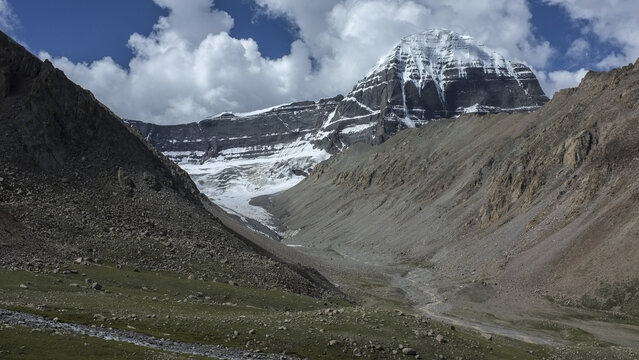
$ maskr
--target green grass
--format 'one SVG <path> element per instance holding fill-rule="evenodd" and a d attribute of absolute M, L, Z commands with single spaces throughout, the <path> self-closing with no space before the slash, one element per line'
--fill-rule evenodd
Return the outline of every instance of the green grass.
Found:
<path fill-rule="evenodd" d="M 0 270 L 0 307 L 37 314 L 50 318 L 58 317 L 59 321 L 124 329 L 180 341 L 220 345 L 248 349 L 258 349 L 266 352 L 295 354 L 313 359 L 351 358 L 358 352 L 366 358 L 389 359 L 406 357 L 396 353 L 400 344 L 416 349 L 422 356 L 436 354 L 451 358 L 467 358 L 498 359 L 508 358 L 531 359 L 547 354 L 547 349 L 537 346 L 504 339 L 488 342 L 475 332 L 452 330 L 448 326 L 411 315 L 398 315 L 395 310 L 397 303 L 380 301 L 362 306 L 354 306 L 338 300 L 321 300 L 280 291 L 241 287 L 210 281 L 191 280 L 173 273 L 138 272 L 106 266 L 85 266 L 78 265 L 67 268 L 78 273 L 50 274 Z M 103 285 L 103 291 L 92 290 L 85 282 L 86 277 Z M 442 334 L 448 343 L 441 344 L 433 337 Z M 108 319 L 104 322 L 93 320 L 97 313 Z M 338 340 L 340 345 L 328 346 L 330 340 Z M 32 346 L 39 344 L 25 339 Z M 429 331 L 433 333 L 432 337 L 425 336 Z M 403 313 L 411 313 L 404 307 Z M 113 345 L 115 351 L 121 346 Z M 78 283 L 81 287 L 70 286 Z"/>
<path fill-rule="evenodd" d="M 0 325 L 0 358 L 7 360 L 15 359 L 28 360 L 57 359 L 73 360 L 98 359 L 128 359 L 132 360 L 161 359 L 204 359 L 200 357 L 157 351 L 125 343 L 102 340 L 90 337 L 57 334 L 20 327 L 5 327 Z"/>

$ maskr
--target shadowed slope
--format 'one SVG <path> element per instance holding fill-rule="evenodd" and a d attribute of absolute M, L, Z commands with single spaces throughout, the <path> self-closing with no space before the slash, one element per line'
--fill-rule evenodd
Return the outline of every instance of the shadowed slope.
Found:
<path fill-rule="evenodd" d="M 257 255 L 252 246 L 228 230 L 206 210 L 204 205 L 212 206 L 199 192 L 186 173 L 147 144 L 89 92 L 72 83 L 48 61 L 42 62 L 4 34 L 0 34 L 0 209 L 1 242 L 0 266 L 41 269 L 72 261 L 79 257 L 86 262 L 96 261 L 195 274 L 195 277 L 216 278 L 220 281 L 231 280 L 236 283 L 282 288 L 317 295 L 325 290 L 266 253 Z"/>

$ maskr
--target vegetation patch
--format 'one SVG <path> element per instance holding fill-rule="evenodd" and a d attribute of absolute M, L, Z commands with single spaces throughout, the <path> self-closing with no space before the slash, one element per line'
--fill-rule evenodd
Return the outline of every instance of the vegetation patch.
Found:
<path fill-rule="evenodd" d="M 430 356 L 494 359 L 510 358 L 531 359 L 547 354 L 549 350 L 539 346 L 503 339 L 486 340 L 480 334 L 451 327 L 397 308 L 397 303 L 378 301 L 359 306 L 338 300 L 322 300 L 276 290 L 243 287 L 211 281 L 191 279 L 183 275 L 166 272 L 152 272 L 98 265 L 72 265 L 55 274 L 0 270 L 0 306 L 12 310 L 33 313 L 58 321 L 133 331 L 161 338 L 193 343 L 221 345 L 236 348 L 294 355 L 316 359 L 355 358 L 385 359 L 406 358 L 406 352 Z M 6 347 L 16 348 L 3 340 Z M 121 346 L 113 344 L 113 352 Z"/>
<path fill-rule="evenodd" d="M 21 327 L 5 326 L 0 325 L 0 358 L 7 360 L 17 359 L 26 360 L 57 359 L 73 360 L 98 359 L 115 359 L 144 360 L 155 359 L 162 360 L 185 359 L 203 359 L 202 357 L 158 351 L 130 344 L 103 340 L 86 336 L 78 336 L 48 332 Z"/>

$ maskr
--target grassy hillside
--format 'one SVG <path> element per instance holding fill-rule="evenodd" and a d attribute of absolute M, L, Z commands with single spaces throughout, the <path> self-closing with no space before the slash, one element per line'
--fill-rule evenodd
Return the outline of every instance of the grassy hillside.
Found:
<path fill-rule="evenodd" d="M 469 358 L 498 359 L 509 358 L 532 359 L 549 355 L 551 349 L 496 337 L 489 341 L 476 332 L 451 327 L 414 314 L 399 302 L 379 301 L 374 305 L 356 306 L 334 299 L 320 300 L 277 290 L 240 287 L 218 282 L 192 279 L 174 273 L 138 271 L 132 269 L 93 265 L 73 265 L 50 274 L 0 270 L 0 307 L 42 315 L 59 321 L 135 331 L 157 337 L 193 343 L 212 344 L 276 353 L 284 353 L 312 359 L 332 359 L 361 357 L 375 359 L 405 358 L 400 347 L 411 347 L 423 358 L 440 355 L 446 358 Z M 46 344 L 56 344 L 52 348 L 61 353 L 78 342 L 78 338 L 53 336 L 40 342 L 48 334 L 38 332 L 36 337 L 20 340 L 13 337 L 0 337 L 0 350 L 8 350 L 15 356 L 17 343 L 27 347 L 25 353 L 38 354 Z M 103 350 L 108 354 L 118 354 L 123 347 L 114 345 Z M 133 355 L 145 353 L 125 346 Z M 102 285 L 99 291 L 91 287 L 94 281 Z M 436 340 L 440 334 L 444 341 Z"/>

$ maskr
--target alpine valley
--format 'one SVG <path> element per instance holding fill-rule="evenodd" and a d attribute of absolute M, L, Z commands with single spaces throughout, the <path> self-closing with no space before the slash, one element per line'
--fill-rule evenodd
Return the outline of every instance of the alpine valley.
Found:
<path fill-rule="evenodd" d="M 532 71 L 524 64 L 512 62 L 468 37 L 444 29 L 434 29 L 405 38 L 360 81 L 347 96 L 284 105 L 244 114 L 223 113 L 197 123 L 171 126 L 163 126 L 134 121 L 127 121 L 149 142 L 189 173 L 201 191 L 228 211 L 253 219 L 273 228 L 272 218 L 263 209 L 250 204 L 251 198 L 283 191 L 298 183 L 320 162 L 356 143 L 380 144 L 402 129 L 419 127 L 432 120 L 456 117 L 465 113 L 509 112 L 533 111 L 548 101 Z"/>
<path fill-rule="evenodd" d="M 639 98 L 639 62 L 606 72 L 589 72 L 577 88 L 561 90 L 548 100 L 529 66 L 509 60 L 467 36 L 436 28 L 403 39 L 344 96 L 290 103 L 248 113 L 221 113 L 196 123 L 162 126 L 134 120 L 123 120 L 47 61 L 42 61 L 8 36 L 0 32 L 0 359 L 534 359 L 637 359 L 639 352 Z"/>

